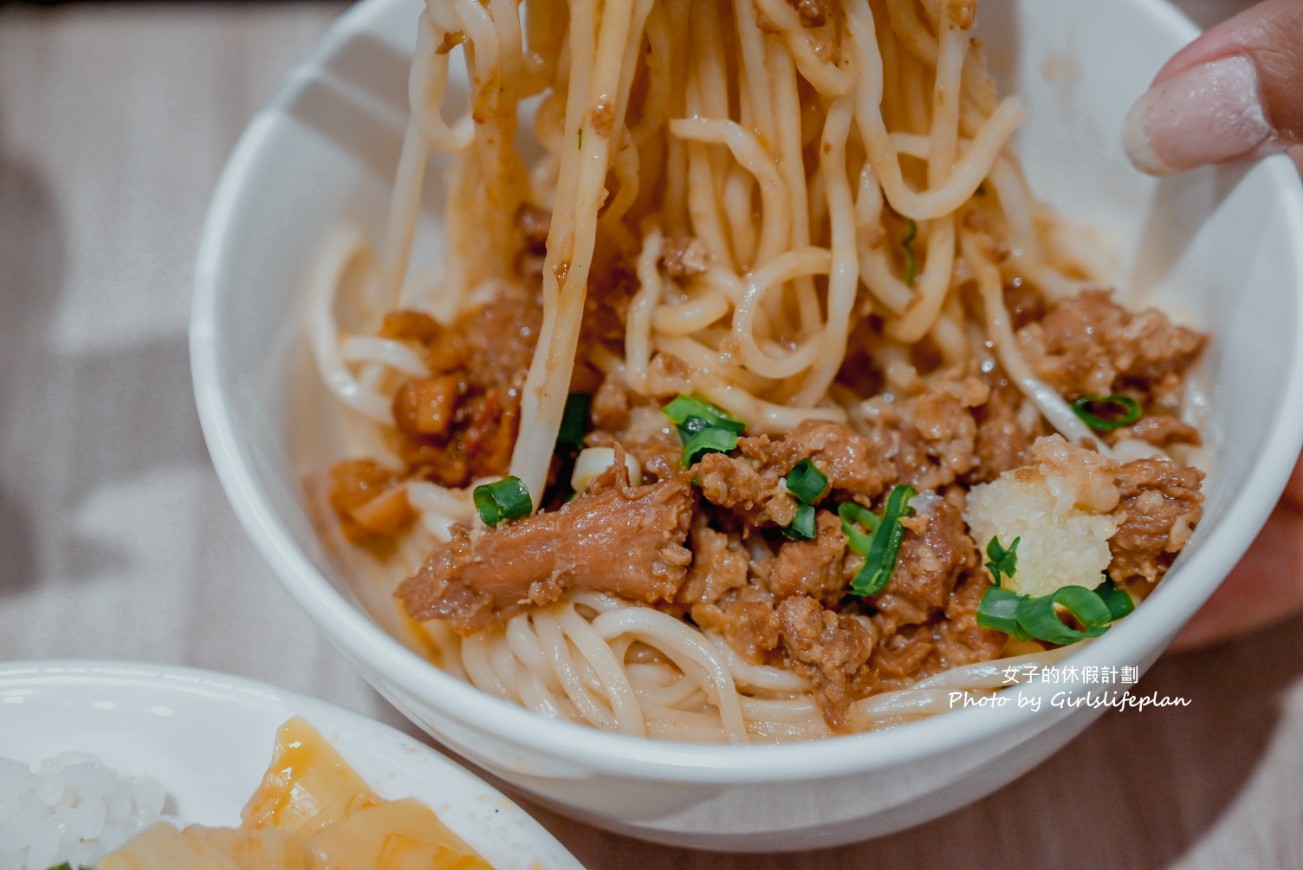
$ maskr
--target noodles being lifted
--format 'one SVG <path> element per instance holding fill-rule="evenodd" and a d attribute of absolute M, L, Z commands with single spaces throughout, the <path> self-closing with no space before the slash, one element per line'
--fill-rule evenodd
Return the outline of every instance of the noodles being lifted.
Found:
<path fill-rule="evenodd" d="M 992 691 L 1001 684 L 993 658 L 1026 654 L 1043 663 L 1069 642 L 1099 634 L 1159 580 L 1199 519 L 1201 473 L 1174 460 L 1199 434 L 1181 418 L 1184 374 L 1204 340 L 1153 311 L 1129 313 L 1110 298 L 1103 268 L 1077 232 L 1036 202 L 1007 146 L 1024 113 L 1016 97 L 999 99 L 972 34 L 975 0 L 426 0 L 410 82 L 411 109 L 384 246 L 365 280 L 377 335 L 340 335 L 334 320 L 336 290 L 366 249 L 353 238 L 322 264 L 312 334 L 320 370 L 340 400 L 375 424 L 366 455 L 334 467 L 331 501 L 346 533 L 412 576 L 397 591 L 408 614 L 423 625 L 441 665 L 493 693 L 541 712 L 628 733 L 705 740 L 791 739 L 880 726 L 942 711 L 950 690 Z M 443 255 L 435 277 L 406 280 L 429 151 L 452 152 Z M 452 59 L 460 55 L 470 76 L 470 111 L 453 122 L 443 116 Z M 529 100 L 542 156 L 528 163 L 518 148 L 518 117 Z"/>

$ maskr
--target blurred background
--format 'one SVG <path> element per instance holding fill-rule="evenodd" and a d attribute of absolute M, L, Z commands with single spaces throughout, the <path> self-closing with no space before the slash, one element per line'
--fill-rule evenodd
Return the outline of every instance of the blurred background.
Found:
<path fill-rule="evenodd" d="M 236 673 L 323 698 L 413 732 L 326 642 L 280 587 L 239 528 L 216 480 L 198 426 L 189 376 L 187 325 L 195 250 L 207 203 L 226 158 L 247 122 L 348 4 L 301 0 L 264 3 L 0 2 L 0 660 L 82 657 L 177 663 Z M 1139 692 L 1189 698 L 1188 708 L 1107 713 L 1067 749 L 1001 792 L 941 820 L 885 839 L 831 851 L 785 856 L 718 856 L 655 847 L 596 830 L 525 803 L 588 867 L 823 868 L 870 865 L 1118 867 L 1303 868 L 1303 620 L 1296 621 L 1202 652 L 1167 656 L 1140 682 Z M 1249 4 L 1234 0 L 1188 0 L 1179 4 L 1204 27 Z"/>

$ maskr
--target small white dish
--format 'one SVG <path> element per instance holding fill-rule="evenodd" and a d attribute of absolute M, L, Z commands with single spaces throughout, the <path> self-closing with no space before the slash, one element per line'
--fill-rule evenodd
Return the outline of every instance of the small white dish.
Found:
<path fill-rule="evenodd" d="M 238 825 L 242 807 L 257 787 L 270 760 L 278 726 L 295 715 L 302 715 L 331 743 L 377 794 L 390 799 L 416 797 L 437 813 L 441 820 L 499 870 L 582 870 L 582 865 L 554 838 L 510 799 L 430 748 L 389 727 L 330 704 L 253 681 L 208 671 L 142 664 L 83 661 L 49 661 L 0 664 L 0 756 L 31 764 L 69 750 L 90 753 L 121 776 L 149 775 L 161 782 L 169 797 L 168 809 L 188 824 Z"/>

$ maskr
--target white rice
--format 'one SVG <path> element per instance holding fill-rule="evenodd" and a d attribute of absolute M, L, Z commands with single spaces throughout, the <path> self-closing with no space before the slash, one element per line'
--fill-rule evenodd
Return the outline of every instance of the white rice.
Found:
<path fill-rule="evenodd" d="M 96 757 L 85 753 L 64 752 L 33 767 L 0 757 L 0 870 L 44 870 L 66 861 L 73 866 L 91 865 L 148 826 L 162 818 L 166 795 L 162 784 L 150 777 L 125 777 L 102 765 Z"/>

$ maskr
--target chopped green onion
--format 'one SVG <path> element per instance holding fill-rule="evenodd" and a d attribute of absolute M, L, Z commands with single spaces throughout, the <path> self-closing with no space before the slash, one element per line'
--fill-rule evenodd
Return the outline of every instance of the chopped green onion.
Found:
<path fill-rule="evenodd" d="M 706 401 L 693 396 L 680 395 L 663 407 L 663 412 L 681 429 L 688 429 L 690 435 L 706 428 L 716 428 L 728 430 L 740 434 L 745 430 L 745 423 L 733 417 L 722 409 Z"/>
<path fill-rule="evenodd" d="M 684 445 L 683 467 L 689 467 L 707 452 L 729 452 L 736 449 L 738 437 L 745 431 L 745 423 L 733 417 L 721 408 L 694 396 L 680 395 L 663 407 L 663 411 L 678 427 L 680 438 Z"/>
<path fill-rule="evenodd" d="M 473 500 L 480 517 L 488 526 L 495 527 L 503 520 L 528 516 L 532 511 L 532 501 L 528 490 L 520 479 L 514 476 L 510 476 L 496 482 L 476 487 L 473 492 Z"/>
<path fill-rule="evenodd" d="M 1033 639 L 1064 645 L 1103 634 L 1114 621 L 1130 613 L 1135 607 L 1128 593 L 1116 587 L 1107 579 L 1094 591 L 1078 585 L 1063 587 L 1048 595 L 1034 597 L 1018 594 L 1000 586 L 1001 573 L 1012 579 L 1016 566 L 1016 548 L 1019 538 L 1006 550 L 1000 546 L 996 538 L 992 538 L 986 550 L 992 561 L 986 564 L 996 583 L 984 592 L 976 612 L 976 622 L 980 627 L 1002 631 L 1020 641 Z M 1083 628 L 1078 629 L 1066 624 L 1060 616 L 1065 611 Z"/>
<path fill-rule="evenodd" d="M 868 552 L 871 545 L 871 534 L 864 534 L 857 526 L 862 526 L 872 533 L 877 529 L 880 522 L 879 518 L 868 509 L 854 502 L 843 502 L 838 507 L 838 514 L 841 519 L 843 531 L 849 539 L 849 546 L 855 552 L 862 555 Z"/>
<path fill-rule="evenodd" d="M 713 428 L 718 428 L 711 425 L 710 421 L 704 418 L 695 416 L 690 416 L 684 420 L 678 429 L 680 435 L 681 441 L 686 441 L 686 439 L 702 431 Z"/>
<path fill-rule="evenodd" d="M 737 448 L 738 433 L 721 428 L 707 428 L 699 431 L 689 437 L 684 444 L 684 453 L 681 465 L 686 468 L 690 466 L 707 453 L 714 452 L 727 453 Z"/>
<path fill-rule="evenodd" d="M 992 576 L 994 585 L 998 587 L 1001 586 L 1001 573 L 1009 578 L 1013 578 L 1017 564 L 1017 549 L 1021 537 L 1016 537 L 1010 546 L 1006 549 L 1001 546 L 997 537 L 993 536 L 987 545 L 986 553 L 990 561 L 984 564 Z"/>
<path fill-rule="evenodd" d="M 791 540 L 812 540 L 816 534 L 816 513 L 813 503 L 822 496 L 828 485 L 828 479 L 813 463 L 808 457 L 797 463 L 782 482 L 787 491 L 798 500 L 795 516 L 791 524 L 783 529 L 783 534 Z"/>
<path fill-rule="evenodd" d="M 816 510 L 812 505 L 804 502 L 798 504 L 794 518 L 791 524 L 782 530 L 785 537 L 794 540 L 812 540 L 816 535 Z"/>
<path fill-rule="evenodd" d="M 1090 637 L 1099 636 L 1106 631 L 1111 620 L 1109 608 L 1093 591 L 1080 586 L 1065 586 L 1050 595 L 1024 598 L 1017 607 L 1017 624 L 1033 638 L 1060 645 L 1069 644 Z M 1060 617 L 1060 610 L 1066 611 L 1084 628 L 1080 631 L 1065 624 Z"/>
<path fill-rule="evenodd" d="M 1020 641 L 1033 639 L 1060 645 L 1070 644 L 1105 633 L 1115 617 L 1106 602 L 1093 591 L 1080 586 L 1063 587 L 1048 595 L 1033 597 L 1014 593 L 1002 587 L 992 586 L 985 591 L 976 611 L 976 621 L 980 627 L 1002 631 Z M 1078 629 L 1066 624 L 1061 617 L 1061 611 L 1068 614 L 1083 627 Z"/>
<path fill-rule="evenodd" d="M 998 586 L 992 586 L 983 594 L 976 611 L 976 621 L 979 627 L 1001 631 L 1021 641 L 1029 640 L 1029 635 L 1018 626 L 1017 615 L 1019 606 L 1026 596 L 1011 592 Z"/>
<path fill-rule="evenodd" d="M 905 259 L 905 266 L 904 281 L 907 286 L 911 286 L 915 283 L 917 268 L 917 259 L 911 245 L 917 236 L 918 230 L 917 222 L 912 218 L 907 220 L 907 230 L 902 242 Z"/>
<path fill-rule="evenodd" d="M 1130 594 L 1125 590 L 1115 585 L 1111 579 L 1107 579 L 1093 591 L 1102 599 L 1109 610 L 1112 620 L 1116 621 L 1130 614 L 1135 608 L 1135 604 Z"/>
<path fill-rule="evenodd" d="M 567 398 L 557 438 L 558 445 L 577 448 L 582 447 L 583 439 L 588 427 L 589 413 L 591 398 L 588 394 L 578 393 L 571 393 Z"/>
<path fill-rule="evenodd" d="M 582 150 L 583 144 L 583 129 L 581 126 L 578 130 L 578 150 Z"/>
<path fill-rule="evenodd" d="M 915 495 L 914 487 L 907 485 L 896 485 L 889 494 L 882 518 L 877 522 L 864 550 L 855 550 L 865 557 L 864 564 L 851 583 L 850 590 L 854 595 L 867 596 L 878 594 L 887 585 L 894 570 L 904 531 L 900 521 L 910 509 L 907 502 Z M 862 545 L 866 536 L 848 535 L 853 550 L 857 543 Z M 843 527 L 847 520 L 843 515 Z"/>
<path fill-rule="evenodd" d="M 828 478 L 813 463 L 809 458 L 804 458 L 786 475 L 785 486 L 789 493 L 802 502 L 813 505 L 824 493 L 828 486 Z"/>
<path fill-rule="evenodd" d="M 1073 402 L 1071 407 L 1075 414 L 1091 428 L 1097 431 L 1111 431 L 1134 422 L 1142 416 L 1142 409 L 1136 401 L 1127 396 L 1114 394 L 1109 396 L 1083 397 Z"/>

